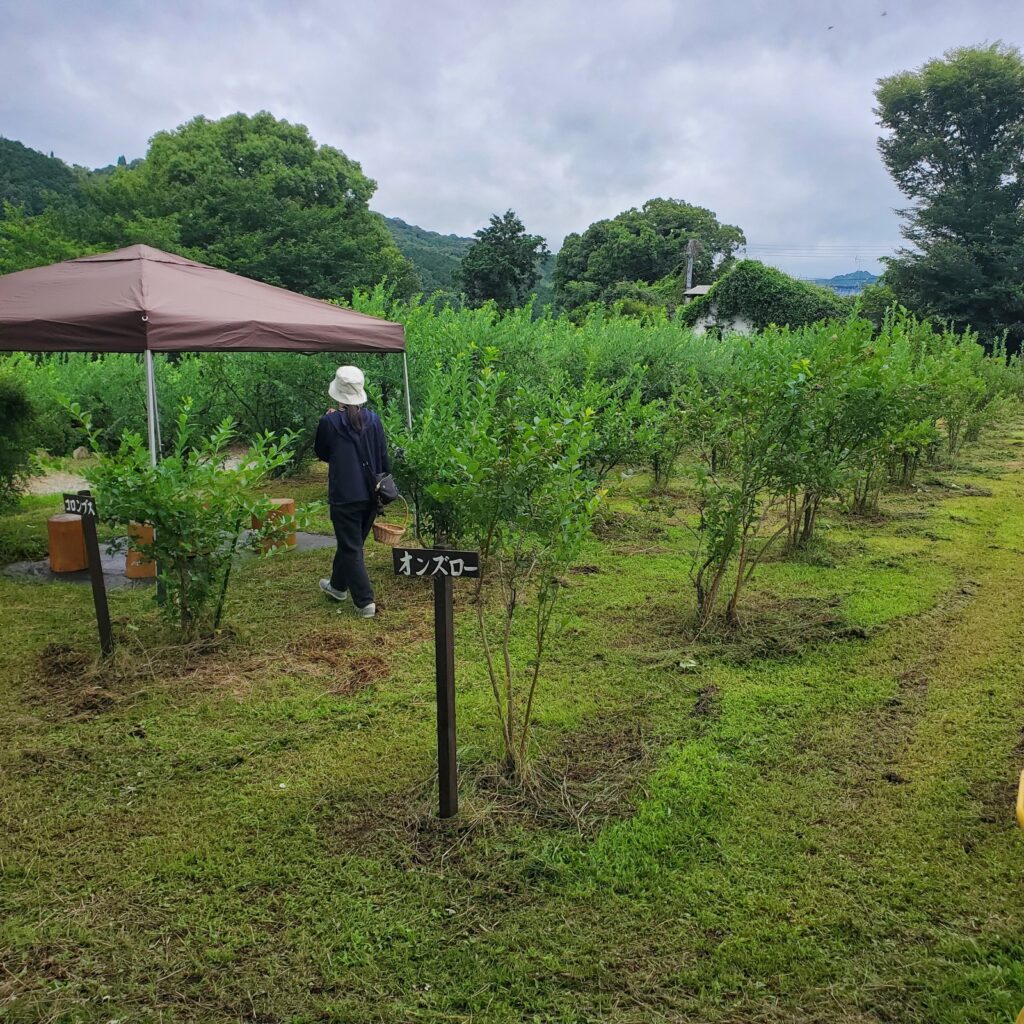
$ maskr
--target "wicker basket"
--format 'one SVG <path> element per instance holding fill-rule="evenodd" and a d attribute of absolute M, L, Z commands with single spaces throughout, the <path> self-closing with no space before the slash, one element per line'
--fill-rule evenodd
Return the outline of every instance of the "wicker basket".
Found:
<path fill-rule="evenodd" d="M 399 524 L 379 521 L 375 521 L 372 526 L 374 538 L 377 542 L 390 546 L 398 546 L 408 527 L 410 514 L 408 503 L 400 495 L 400 499 L 405 507 L 405 521 Z"/>

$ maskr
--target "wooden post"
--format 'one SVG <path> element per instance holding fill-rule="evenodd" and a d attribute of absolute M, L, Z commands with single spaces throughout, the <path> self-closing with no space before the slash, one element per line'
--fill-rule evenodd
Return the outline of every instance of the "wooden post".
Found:
<path fill-rule="evenodd" d="M 437 724 L 439 795 L 439 817 L 444 818 L 454 817 L 458 812 L 458 795 L 456 741 L 454 666 L 453 593 L 451 577 L 438 575 L 433 578 L 434 596 Z"/>
<path fill-rule="evenodd" d="M 264 521 L 253 515 L 251 522 L 252 530 L 258 530 L 274 519 L 283 516 L 294 516 L 296 509 L 296 501 L 291 498 L 270 498 L 271 506 Z M 272 549 L 295 546 L 297 542 L 297 536 L 293 526 L 287 534 L 276 539 L 264 539 L 261 543 L 261 548 L 264 553 Z"/>
<path fill-rule="evenodd" d="M 61 513 L 49 517 L 47 524 L 48 540 L 48 560 L 51 571 L 55 573 L 77 572 L 88 568 L 88 561 L 81 515 L 66 513 Z"/>
<path fill-rule="evenodd" d="M 126 551 L 125 576 L 130 579 L 144 579 L 155 578 L 157 574 L 156 563 L 145 556 L 132 546 L 132 542 L 148 545 L 153 543 L 155 534 L 153 527 L 145 523 L 131 522 L 128 528 L 128 534 L 129 546 Z"/>
<path fill-rule="evenodd" d="M 425 549 L 393 547 L 393 563 L 395 575 L 410 578 L 432 579 L 434 594 L 435 652 L 439 797 L 439 816 L 444 819 L 458 814 L 458 792 L 455 697 L 454 639 L 453 616 L 453 580 L 461 578 L 479 578 L 481 571 L 479 552 L 456 551 L 442 548 Z"/>
<path fill-rule="evenodd" d="M 113 639 L 102 564 L 96 528 L 96 511 L 95 504 L 90 492 L 86 490 L 74 495 L 64 494 L 64 505 L 67 512 L 81 515 L 85 544 L 102 655 L 109 656 L 113 650 Z"/>

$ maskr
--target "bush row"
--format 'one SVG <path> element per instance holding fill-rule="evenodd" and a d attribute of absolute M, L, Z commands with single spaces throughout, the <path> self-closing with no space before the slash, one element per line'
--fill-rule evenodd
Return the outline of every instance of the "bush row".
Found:
<path fill-rule="evenodd" d="M 397 472 L 417 501 L 425 527 L 437 537 L 486 544 L 491 527 L 471 509 L 474 489 L 510 468 L 534 439 L 534 426 L 570 419 L 586 426 L 586 442 L 579 449 L 585 475 L 597 488 L 614 468 L 650 468 L 656 487 L 665 485 L 682 456 L 692 473 L 698 499 L 694 577 L 698 623 L 705 624 L 716 614 L 730 574 L 725 614 L 733 622 L 742 590 L 770 545 L 780 541 L 793 550 L 812 542 L 821 503 L 837 497 L 856 513 L 873 509 L 884 484 L 910 485 L 923 463 L 952 462 L 1024 389 L 1021 365 L 998 350 L 989 355 L 972 334 L 957 334 L 893 310 L 879 328 L 856 316 L 794 330 L 770 327 L 756 336 L 697 337 L 665 319 L 641 325 L 632 320 L 596 315 L 577 330 L 566 322 L 517 314 L 496 321 L 485 312 L 461 313 L 400 305 L 389 312 L 405 321 L 415 362 L 415 421 L 411 431 L 404 426 L 399 402 L 383 401 L 391 436 L 405 452 Z M 515 486 L 506 517 L 534 515 L 528 488 Z M 358 299 L 366 311 L 386 312 L 365 295 Z"/>
<path fill-rule="evenodd" d="M 667 485 L 678 463 L 686 464 L 696 502 L 691 568 L 697 631 L 722 614 L 734 626 L 744 588 L 773 544 L 795 550 L 812 542 L 822 503 L 838 498 L 854 511 L 869 511 L 885 483 L 910 484 L 922 463 L 953 461 L 1024 389 L 1020 365 L 999 351 L 988 355 L 971 333 L 959 335 L 898 312 L 889 312 L 879 327 L 856 316 L 792 330 L 769 327 L 756 336 L 699 337 L 659 313 L 641 321 L 596 311 L 580 324 L 522 310 L 500 317 L 492 310 L 456 310 L 427 303 L 395 303 L 383 289 L 354 297 L 360 311 L 402 320 L 407 331 L 414 418 L 406 425 L 401 362 L 395 357 L 361 357 L 371 391 L 396 448 L 395 473 L 415 504 L 424 542 L 478 548 L 489 563 L 472 600 L 501 729 L 506 769 L 514 776 L 527 771 L 534 698 L 562 578 L 584 544 L 612 471 L 649 468 L 656 488 Z M 289 440 L 263 469 L 281 467 L 288 449 L 301 462 L 323 409 L 335 358 L 259 354 L 159 360 L 163 431 L 170 457 L 151 473 L 141 437 L 144 426 L 142 367 L 134 356 L 9 358 L 3 372 L 31 397 L 42 442 L 64 451 L 80 438 L 63 403 L 72 399 L 91 416 L 90 444 L 119 454 L 102 458 L 93 475 L 102 501 L 128 518 L 154 518 L 147 496 L 163 486 L 161 506 L 190 505 L 185 514 L 158 521 L 162 565 L 183 567 L 178 593 L 223 601 L 230 559 L 194 579 L 199 555 L 215 550 L 206 534 L 223 530 L 223 509 L 206 498 L 218 469 L 231 429 L 222 418 L 235 419 L 244 438 L 270 431 Z M 185 633 L 204 620 L 192 598 L 177 601 Z M 172 424 L 180 403 L 191 412 Z M 239 509 L 250 497 L 230 492 Z"/>
<path fill-rule="evenodd" d="M 938 455 L 940 434 L 950 458 L 1022 387 L 1020 365 L 998 350 L 988 355 L 971 334 L 957 335 L 901 314 L 891 313 L 880 328 L 858 317 L 791 330 L 769 327 L 753 338 L 698 336 L 660 313 L 641 320 L 596 311 L 578 326 L 565 317 L 534 316 L 528 307 L 500 317 L 493 309 L 437 308 L 429 302 L 398 303 L 381 287 L 353 299 L 359 311 L 400 320 L 406 328 L 414 414 L 431 412 L 441 390 L 467 390 L 472 373 L 489 364 L 513 385 L 577 398 L 593 410 L 595 442 L 589 456 L 590 470 L 601 478 L 615 466 L 647 465 L 662 486 L 683 449 L 699 443 L 693 409 L 747 380 L 758 394 L 773 375 L 800 365 L 808 401 L 817 402 L 811 446 L 819 450 L 829 431 L 865 433 L 874 443 L 844 455 L 844 471 L 831 490 L 849 489 L 854 506 L 868 508 L 886 478 L 908 484 L 922 460 Z M 230 418 L 243 438 L 269 432 L 295 435 L 293 464 L 309 459 L 317 421 L 329 403 L 325 389 L 340 358 L 363 366 L 373 398 L 397 434 L 404 416 L 403 376 L 400 357 L 242 353 L 157 358 L 156 368 L 163 439 L 170 446 L 182 400 L 191 399 L 193 430 L 208 434 Z M 97 441 L 112 452 L 126 432 L 145 434 L 145 384 L 141 358 L 131 354 L 59 354 L 44 356 L 15 355 L 0 358 L 0 383 L 22 396 L 4 401 L 8 417 L 22 426 L 5 430 L 5 449 L 36 447 L 57 455 L 69 455 L 86 437 L 65 408 L 73 401 L 89 412 Z M 713 449 L 716 467 L 727 458 L 731 445 L 723 441 Z M 829 414 L 842 420 L 839 426 L 821 421 L 829 402 Z"/>

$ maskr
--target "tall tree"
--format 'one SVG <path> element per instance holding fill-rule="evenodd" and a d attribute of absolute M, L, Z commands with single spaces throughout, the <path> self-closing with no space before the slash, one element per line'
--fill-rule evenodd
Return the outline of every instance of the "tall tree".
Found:
<path fill-rule="evenodd" d="M 637 291 L 662 300 L 676 302 L 681 298 L 689 241 L 694 238 L 698 243 L 694 269 L 694 282 L 711 283 L 729 265 L 737 248 L 746 242 L 743 233 L 737 226 L 720 224 L 713 211 L 677 200 L 654 198 L 646 202 L 640 210 L 633 208 L 612 218 L 595 222 L 581 234 L 568 234 L 557 257 L 554 278 L 556 300 L 564 309 L 576 309 L 592 301 L 609 302 Z"/>
<path fill-rule="evenodd" d="M 494 301 L 499 308 L 505 310 L 521 306 L 527 299 L 540 277 L 539 265 L 551 255 L 545 241 L 541 236 L 528 234 L 522 221 L 511 209 L 502 216 L 492 215 L 488 227 L 475 232 L 476 240 L 462 259 L 459 270 L 459 279 L 468 302 L 473 305 L 481 305 L 487 301 Z"/>
<path fill-rule="evenodd" d="M 58 218 L 54 217 L 50 210 L 35 216 L 28 216 L 22 208 L 5 202 L 0 210 L 0 275 L 74 258 L 97 250 L 68 236 Z"/>
<path fill-rule="evenodd" d="M 903 235 L 912 245 L 888 260 L 885 281 L 903 304 L 920 313 L 945 317 L 959 326 L 971 325 L 989 339 L 1007 331 L 1017 346 L 1024 338 L 1024 64 L 1017 48 L 996 44 L 987 47 L 956 49 L 914 71 L 903 72 L 880 80 L 876 91 L 878 120 L 889 134 L 879 140 L 879 150 L 898 187 L 915 204 L 901 212 L 905 219 Z"/>
<path fill-rule="evenodd" d="M 404 295 L 419 287 L 414 269 L 396 247 L 381 216 L 367 206 L 377 186 L 356 163 L 336 148 L 315 143 L 307 129 L 262 112 L 252 116 L 239 113 L 214 121 L 199 116 L 181 127 L 154 135 L 144 161 L 115 167 L 93 177 L 85 186 L 83 204 L 64 206 L 66 217 L 74 235 L 107 247 L 142 242 L 181 253 L 225 269 L 320 298 L 348 297 L 354 288 L 372 285 L 386 278 Z"/>

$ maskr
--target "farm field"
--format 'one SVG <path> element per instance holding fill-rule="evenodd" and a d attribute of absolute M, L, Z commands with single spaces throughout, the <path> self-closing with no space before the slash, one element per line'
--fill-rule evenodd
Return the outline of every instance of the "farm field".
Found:
<path fill-rule="evenodd" d="M 111 667 L 97 668 L 89 588 L 0 581 L 0 1020 L 15 1022 L 519 1022 L 801 1022 L 961 1024 L 1012 1020 L 1024 1001 L 1024 838 L 1012 820 L 1016 778 L 1024 764 L 1024 421 L 1017 417 L 996 426 L 955 471 L 923 471 L 917 489 L 885 493 L 879 514 L 865 523 L 826 507 L 815 546 L 803 557 L 766 561 L 752 583 L 741 630 L 692 637 L 687 482 L 677 479 L 668 497 L 651 499 L 642 475 L 618 483 L 570 581 L 538 701 L 534 795 L 508 790 L 493 772 L 500 753 L 493 703 L 466 597 L 456 605 L 462 816 L 446 823 L 433 818 L 433 657 L 429 587 L 393 579 L 386 548 L 369 546 L 382 615 L 369 623 L 324 602 L 316 587 L 327 557 L 316 551 L 245 563 L 231 586 L 228 637 L 213 647 L 153 643 L 161 627 L 140 590 L 111 593 L 120 649 Z M 48 499 L 35 496 L 0 524 L 0 540 L 10 548 L 42 542 Z M 299 499 L 320 496 L 324 481 L 315 473 L 274 487 Z"/>

